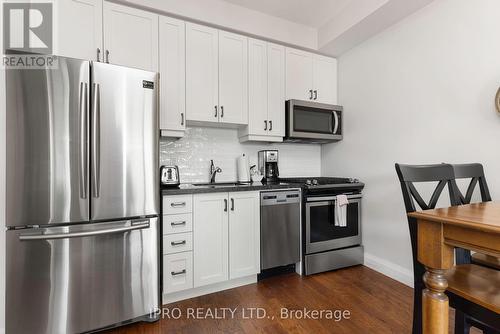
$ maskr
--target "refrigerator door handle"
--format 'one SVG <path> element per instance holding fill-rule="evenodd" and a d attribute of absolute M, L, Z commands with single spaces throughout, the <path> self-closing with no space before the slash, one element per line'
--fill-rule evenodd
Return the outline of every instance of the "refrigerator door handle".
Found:
<path fill-rule="evenodd" d="M 23 234 L 19 235 L 19 241 L 31 241 L 50 240 L 61 239 L 76 238 L 109 234 L 126 232 L 136 230 L 149 228 L 150 226 L 149 221 L 141 223 L 135 224 L 130 226 L 115 228 L 101 229 L 103 230 L 86 231 L 67 233 L 40 234 Z"/>
<path fill-rule="evenodd" d="M 92 181 L 93 197 L 98 198 L 100 191 L 100 85 L 95 83 L 93 85 L 93 111 L 92 115 L 93 125 L 92 131 L 93 135 L 92 146 L 92 150 L 93 154 L 92 159 Z"/>
<path fill-rule="evenodd" d="M 79 97 L 80 127 L 80 162 L 79 166 L 80 180 L 80 196 L 83 200 L 87 198 L 87 177 L 88 173 L 87 168 L 87 135 L 88 131 L 87 124 L 88 98 L 88 90 L 87 83 L 81 82 L 80 85 Z"/>

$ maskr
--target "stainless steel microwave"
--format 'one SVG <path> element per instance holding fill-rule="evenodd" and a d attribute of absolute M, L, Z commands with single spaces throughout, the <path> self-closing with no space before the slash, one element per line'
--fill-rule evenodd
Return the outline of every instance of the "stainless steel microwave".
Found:
<path fill-rule="evenodd" d="M 288 100 L 286 103 L 286 135 L 283 141 L 294 142 L 325 143 L 342 140 L 342 116 L 343 108 L 342 106 L 326 104 L 316 102 L 297 100 Z"/>

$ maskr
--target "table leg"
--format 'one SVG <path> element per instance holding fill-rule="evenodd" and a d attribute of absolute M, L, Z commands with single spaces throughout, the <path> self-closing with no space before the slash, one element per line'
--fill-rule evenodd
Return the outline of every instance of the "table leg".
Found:
<path fill-rule="evenodd" d="M 449 324 L 449 303 L 447 295 L 444 293 L 448 285 L 447 279 L 444 274 L 446 270 L 426 267 L 426 272 L 423 278 L 426 288 L 423 292 L 423 315 L 423 334 L 448 334 Z"/>

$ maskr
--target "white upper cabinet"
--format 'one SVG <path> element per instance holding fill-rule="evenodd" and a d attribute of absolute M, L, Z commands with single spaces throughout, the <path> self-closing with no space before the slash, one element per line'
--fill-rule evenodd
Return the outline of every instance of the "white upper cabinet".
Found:
<path fill-rule="evenodd" d="M 58 0 L 54 3 L 55 7 L 55 17 L 56 37 L 54 54 L 68 57 L 91 60 L 102 60 L 103 39 L 102 28 L 102 12 L 103 0 Z"/>
<path fill-rule="evenodd" d="M 208 27 L 191 23 L 186 23 L 186 116 L 189 121 L 210 122 L 218 122 L 219 118 L 218 93 L 218 30 Z"/>
<path fill-rule="evenodd" d="M 267 54 L 268 74 L 267 78 L 268 98 L 267 105 L 269 125 L 268 130 L 270 136 L 285 137 L 285 48 L 280 45 L 268 43 Z"/>
<path fill-rule="evenodd" d="M 285 133 L 284 115 L 285 111 L 285 47 L 255 39 L 249 39 L 248 61 L 249 83 L 248 89 L 249 93 L 249 113 L 248 127 L 239 131 L 240 141 L 256 141 L 281 142 Z"/>
<path fill-rule="evenodd" d="M 337 104 L 337 61 L 336 59 L 319 55 L 314 55 L 313 68 L 314 95 L 313 99 L 318 102 L 330 104 Z"/>
<path fill-rule="evenodd" d="M 239 35 L 221 31 L 205 26 L 190 23 L 186 23 L 186 115 L 188 121 L 197 123 L 202 122 L 218 122 L 237 125 L 248 124 L 248 81 L 247 38 Z"/>
<path fill-rule="evenodd" d="M 248 124 L 248 59 L 247 48 L 248 38 L 243 36 L 223 31 L 219 31 L 219 95 L 220 121 L 225 123 L 236 124 Z"/>
<path fill-rule="evenodd" d="M 158 71 L 158 22 L 159 16 L 153 13 L 105 1 L 104 4 L 104 61 L 114 64 L 138 68 L 151 71 Z"/>
<path fill-rule="evenodd" d="M 312 100 L 313 96 L 313 56 L 311 53 L 286 47 L 286 99 Z"/>
<path fill-rule="evenodd" d="M 264 136 L 268 134 L 268 69 L 267 44 L 266 42 L 254 39 L 249 39 L 249 55 L 248 59 L 249 65 L 249 118 L 248 133 L 254 135 L 260 135 Z"/>
<path fill-rule="evenodd" d="M 228 280 L 228 212 L 229 206 L 227 193 L 214 193 L 212 194 L 204 194 L 194 195 L 193 220 L 194 227 L 193 231 L 194 242 L 193 246 L 194 264 L 194 287 L 202 286 Z"/>
<path fill-rule="evenodd" d="M 234 279 L 260 273 L 260 199 L 259 192 L 234 192 L 229 194 L 229 269 L 229 279 Z"/>
<path fill-rule="evenodd" d="M 177 19 L 161 16 L 159 19 L 159 57 L 160 87 L 160 129 L 163 136 L 180 137 L 184 135 L 186 120 L 186 103 L 185 86 L 186 82 L 185 73 L 185 22 Z"/>
<path fill-rule="evenodd" d="M 292 99 L 307 100 L 331 104 L 337 104 L 337 61 L 333 58 L 322 56 L 299 50 L 288 48 L 286 50 L 286 99 Z"/>

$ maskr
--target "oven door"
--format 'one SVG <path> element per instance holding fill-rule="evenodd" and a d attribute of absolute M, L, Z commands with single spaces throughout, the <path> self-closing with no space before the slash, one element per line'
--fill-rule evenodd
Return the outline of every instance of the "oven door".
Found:
<path fill-rule="evenodd" d="M 287 103 L 287 139 L 302 140 L 300 139 L 334 141 L 342 139 L 342 106 L 324 104 L 313 102 L 297 100 L 289 100 Z"/>
<path fill-rule="evenodd" d="M 348 197 L 349 203 L 347 206 L 347 226 L 343 227 L 335 226 L 335 205 L 336 197 L 308 198 L 306 204 L 306 252 L 307 254 L 337 249 L 361 244 L 361 195 L 352 195 Z"/>

